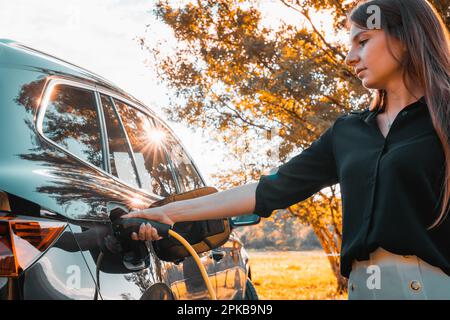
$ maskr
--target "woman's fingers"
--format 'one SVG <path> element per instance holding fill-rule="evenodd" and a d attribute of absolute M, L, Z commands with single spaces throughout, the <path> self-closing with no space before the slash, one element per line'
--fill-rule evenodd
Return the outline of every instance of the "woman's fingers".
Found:
<path fill-rule="evenodd" d="M 157 221 L 161 220 L 161 216 L 162 216 L 161 212 L 159 210 L 151 209 L 142 209 L 144 210 L 140 210 L 132 211 L 127 214 L 122 216 L 122 218 L 142 218 L 144 219 Z"/>
<path fill-rule="evenodd" d="M 146 227 L 144 223 L 142 223 L 139 229 L 139 240 L 143 240 L 142 241 L 146 240 Z"/>
<path fill-rule="evenodd" d="M 135 211 L 122 216 L 122 218 L 142 218 L 147 219 L 152 216 L 151 215 L 147 213 L 143 210 L 141 211 Z"/>
<path fill-rule="evenodd" d="M 133 232 L 131 236 L 132 240 L 149 241 L 157 240 L 161 240 L 163 238 L 157 234 L 157 229 L 152 227 L 150 223 L 142 223 L 139 228 L 139 229 L 138 233 Z"/>
<path fill-rule="evenodd" d="M 152 240 L 158 240 L 162 238 L 158 235 L 156 228 L 151 228 L 151 232 Z"/>
<path fill-rule="evenodd" d="M 147 220 L 159 222 L 167 224 L 173 226 L 174 223 L 164 211 L 161 206 L 156 208 L 150 208 L 142 210 L 139 210 L 133 211 L 127 214 L 122 216 L 122 218 L 142 218 Z"/>
<path fill-rule="evenodd" d="M 147 239 L 145 240 L 151 240 L 151 241 L 155 240 L 159 240 L 163 238 L 159 236 L 157 232 L 157 229 L 151 226 L 151 224 L 147 224 L 147 231 L 146 236 L 147 234 Z"/>

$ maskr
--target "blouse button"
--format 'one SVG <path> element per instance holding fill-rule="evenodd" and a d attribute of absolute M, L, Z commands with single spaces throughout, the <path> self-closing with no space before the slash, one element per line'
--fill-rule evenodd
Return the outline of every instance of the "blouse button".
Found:
<path fill-rule="evenodd" d="M 413 280 L 412 282 L 411 280 L 410 286 L 412 290 L 417 291 L 421 289 L 421 285 L 419 281 Z"/>

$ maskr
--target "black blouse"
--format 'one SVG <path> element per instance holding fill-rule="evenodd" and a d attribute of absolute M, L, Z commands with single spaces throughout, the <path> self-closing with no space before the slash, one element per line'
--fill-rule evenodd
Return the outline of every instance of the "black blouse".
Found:
<path fill-rule="evenodd" d="M 376 122 L 376 115 L 380 112 L 367 109 L 361 112 L 354 112 L 339 117 L 334 124 L 306 149 L 286 163 L 280 166 L 275 174 L 261 176 L 256 191 L 256 204 L 254 213 L 264 217 L 269 217 L 274 209 L 282 209 L 304 200 L 325 187 L 340 183 L 343 214 L 343 234 L 341 252 L 341 274 L 348 278 L 354 258 L 360 261 L 369 259 L 369 254 L 379 247 L 399 255 L 415 255 L 430 264 L 441 268 L 446 274 L 450 275 L 450 221 L 446 218 L 443 223 L 431 230 L 426 229 L 439 217 L 442 185 L 444 180 L 445 160 L 442 145 L 432 124 L 430 115 L 424 97 L 403 108 L 396 117 L 386 138 L 382 134 Z"/>

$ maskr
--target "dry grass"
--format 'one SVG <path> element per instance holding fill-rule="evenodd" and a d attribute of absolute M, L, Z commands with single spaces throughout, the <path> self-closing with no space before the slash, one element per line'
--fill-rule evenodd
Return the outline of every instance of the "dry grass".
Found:
<path fill-rule="evenodd" d="M 347 299 L 347 295 L 337 295 L 336 290 L 336 280 L 331 270 L 328 260 L 323 251 L 256 251 L 248 250 L 252 272 L 253 283 L 254 283 L 260 299 L 275 300 L 283 299 L 290 300 L 304 300 Z"/>

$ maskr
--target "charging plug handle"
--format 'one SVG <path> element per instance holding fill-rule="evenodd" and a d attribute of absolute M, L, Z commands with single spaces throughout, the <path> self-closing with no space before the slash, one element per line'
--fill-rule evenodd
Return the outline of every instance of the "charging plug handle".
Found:
<path fill-rule="evenodd" d="M 131 234 L 134 232 L 139 235 L 139 230 L 142 223 L 148 223 L 152 225 L 157 231 L 158 235 L 164 238 L 169 238 L 169 230 L 171 230 L 171 226 L 167 224 L 162 223 L 141 218 L 122 218 L 120 217 L 128 213 L 121 208 L 117 208 L 112 210 L 110 214 L 110 218 L 113 225 L 113 229 L 117 236 L 124 240 L 131 240 Z"/>
<path fill-rule="evenodd" d="M 115 222 L 118 225 L 116 230 L 120 233 L 120 237 L 124 239 L 131 239 L 131 235 L 134 231 L 138 235 L 141 224 L 149 223 L 153 227 L 157 230 L 158 235 L 164 238 L 169 238 L 169 231 L 172 227 L 169 225 L 141 218 L 121 218 Z"/>

